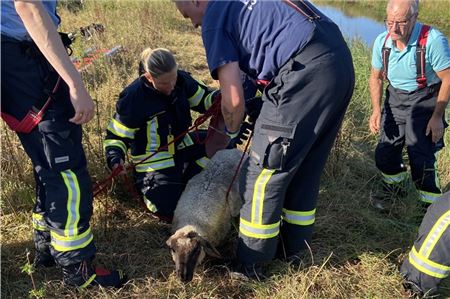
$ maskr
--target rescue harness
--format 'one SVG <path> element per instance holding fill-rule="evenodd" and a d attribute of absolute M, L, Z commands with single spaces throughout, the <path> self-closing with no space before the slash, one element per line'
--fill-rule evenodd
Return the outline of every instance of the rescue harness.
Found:
<path fill-rule="evenodd" d="M 50 91 L 48 86 L 50 79 L 50 73 L 45 79 L 44 93 L 49 95 L 46 100 L 42 105 L 37 104 L 32 106 L 23 119 L 19 120 L 15 117 L 2 111 L 1 112 L 1 117 L 12 130 L 18 133 L 30 133 L 42 120 L 48 107 L 54 98 L 62 80 L 58 73 L 58 78 L 52 90 Z M 35 58 L 43 55 L 34 43 L 26 42 L 21 42 L 22 46 L 28 55 Z M 63 44 L 67 50 L 69 57 L 72 53 L 72 49 L 70 47 L 72 41 L 66 33 L 59 32 L 60 37 Z M 56 72 L 46 59 L 44 58 L 47 65 L 51 70 L 51 72 Z"/>
<path fill-rule="evenodd" d="M 416 54 L 416 81 L 418 85 L 418 90 L 427 86 L 427 81 L 425 69 L 425 63 L 426 45 L 429 31 L 432 28 L 428 25 L 422 25 L 417 41 Z M 383 70 L 382 75 L 384 80 L 388 81 L 388 71 L 389 57 L 391 49 L 392 48 L 386 47 L 386 43 L 389 37 L 390 37 L 390 33 L 388 32 L 384 41 L 382 49 L 382 56 Z"/>
<path fill-rule="evenodd" d="M 59 75 L 57 81 L 53 89 L 50 93 L 47 99 L 40 109 L 35 106 L 32 106 L 23 119 L 19 120 L 13 116 L 2 111 L 1 114 L 1 118 L 6 122 L 10 129 L 18 133 L 29 133 L 41 122 L 43 117 L 55 94 L 59 87 L 61 81 L 61 77 Z"/>

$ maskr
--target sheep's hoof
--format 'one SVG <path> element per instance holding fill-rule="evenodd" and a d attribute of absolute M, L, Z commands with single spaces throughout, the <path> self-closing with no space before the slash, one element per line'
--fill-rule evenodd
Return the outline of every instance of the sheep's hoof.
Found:
<path fill-rule="evenodd" d="M 258 281 L 262 281 L 266 278 L 263 272 L 263 269 L 262 265 L 257 263 L 253 264 L 238 263 L 232 267 L 232 271 L 230 272 L 230 276 L 232 280 L 247 281 L 254 280 Z"/>

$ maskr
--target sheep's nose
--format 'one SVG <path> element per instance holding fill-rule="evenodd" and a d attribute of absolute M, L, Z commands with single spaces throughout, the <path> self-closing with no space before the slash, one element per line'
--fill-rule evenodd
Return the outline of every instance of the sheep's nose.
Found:
<path fill-rule="evenodd" d="M 186 270 L 188 269 L 183 269 L 178 272 L 178 276 L 179 276 L 181 281 L 185 283 L 186 283 L 190 282 L 193 278 L 193 275 L 189 273 L 190 272 Z"/>

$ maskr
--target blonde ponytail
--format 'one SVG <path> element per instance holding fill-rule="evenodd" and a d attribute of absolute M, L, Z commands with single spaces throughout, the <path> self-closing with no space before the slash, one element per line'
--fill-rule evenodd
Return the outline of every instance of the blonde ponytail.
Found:
<path fill-rule="evenodd" d="M 174 57 L 172 53 L 168 49 L 162 48 L 152 49 L 147 47 L 141 54 L 141 64 L 144 70 L 150 74 L 151 76 L 156 78 L 161 75 L 169 72 L 173 70 L 177 65 Z"/>

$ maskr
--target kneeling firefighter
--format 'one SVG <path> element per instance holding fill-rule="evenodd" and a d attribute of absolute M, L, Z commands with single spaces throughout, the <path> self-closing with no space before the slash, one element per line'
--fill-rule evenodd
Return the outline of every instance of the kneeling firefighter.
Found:
<path fill-rule="evenodd" d="M 206 131 L 199 130 L 185 135 L 174 143 L 174 138 L 187 131 L 192 124 L 191 109 L 198 112 L 203 113 L 210 108 L 219 94 L 218 90 L 212 90 L 192 77 L 189 73 L 178 69 L 174 56 L 169 50 L 161 48 L 152 50 L 148 48 L 142 52 L 141 57 L 140 69 L 141 76 L 134 81 L 122 91 L 117 102 L 116 111 L 107 128 L 107 133 L 104 143 L 108 168 L 113 169 L 123 166 L 128 149 L 131 148 L 131 161 L 135 165 L 134 174 L 135 184 L 143 196 L 144 202 L 149 211 L 162 220 L 170 222 L 177 203 L 187 181 L 203 169 L 208 160 L 204 142 Z"/>

